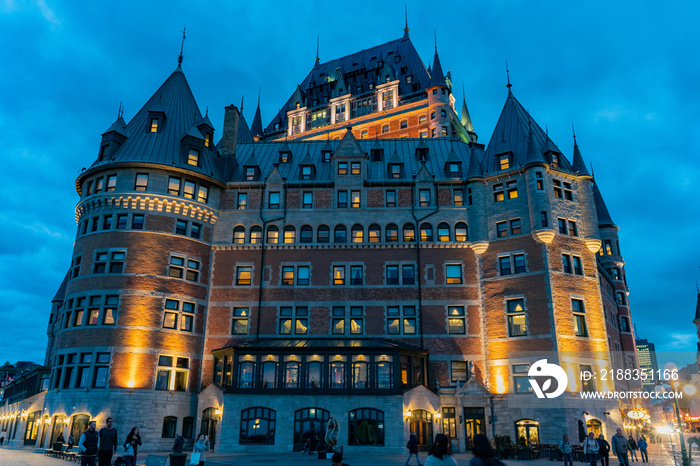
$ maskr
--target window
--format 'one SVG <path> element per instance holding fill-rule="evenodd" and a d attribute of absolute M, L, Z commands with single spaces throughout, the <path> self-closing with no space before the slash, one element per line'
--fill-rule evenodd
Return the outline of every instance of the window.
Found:
<path fill-rule="evenodd" d="M 520 254 L 516 254 L 501 256 L 498 257 L 499 263 L 500 276 L 507 276 L 513 274 L 525 273 L 527 271 L 526 268 L 525 255 L 521 253 Z"/>
<path fill-rule="evenodd" d="M 349 334 L 354 335 L 363 334 L 364 324 L 364 317 L 363 308 L 353 306 L 349 308 L 349 312 L 345 307 L 333 307 L 332 312 L 332 334 Z"/>
<path fill-rule="evenodd" d="M 581 385 L 581 392 L 591 392 L 596 391 L 595 382 L 592 378 L 584 381 L 582 378 Z M 579 374 L 588 373 L 592 373 L 592 366 L 587 364 L 580 364 Z"/>
<path fill-rule="evenodd" d="M 326 244 L 330 242 L 330 228 L 326 225 L 320 225 L 317 230 L 317 242 L 320 244 Z"/>
<path fill-rule="evenodd" d="M 566 235 L 567 233 L 567 225 L 566 220 L 562 218 L 558 218 L 558 229 L 560 234 L 562 234 Z"/>
<path fill-rule="evenodd" d="M 618 305 L 626 305 L 625 293 L 620 291 L 617 291 L 615 295 L 615 300 Z"/>
<path fill-rule="evenodd" d="M 542 172 L 538 171 L 537 173 L 536 171 L 536 188 L 539 192 L 540 191 L 544 190 L 543 177 L 543 176 Z"/>
<path fill-rule="evenodd" d="M 428 223 L 423 223 L 420 227 L 420 238 L 421 242 L 432 242 L 433 240 L 433 232 L 432 225 Z"/>
<path fill-rule="evenodd" d="M 603 248 L 604 252 L 604 255 L 612 255 L 612 250 L 611 241 L 609 240 L 604 240 Z"/>
<path fill-rule="evenodd" d="M 87 182 L 87 183 L 85 191 L 85 196 L 89 196 L 93 193 L 92 192 L 93 181 L 91 180 Z"/>
<path fill-rule="evenodd" d="M 621 332 L 625 332 L 628 333 L 632 330 L 630 330 L 629 318 L 625 316 L 620 316 L 619 318 L 620 322 L 619 324 L 620 330 Z"/>
<path fill-rule="evenodd" d="M 185 417 L 183 420 L 182 435 L 183 437 L 188 439 L 193 438 L 194 426 L 194 418 L 192 417 Z"/>
<path fill-rule="evenodd" d="M 411 285 L 415 284 L 415 265 L 402 265 L 402 285 Z"/>
<path fill-rule="evenodd" d="M 493 186 L 493 191 L 494 201 L 497 202 L 503 201 L 505 198 L 504 190 L 504 186 L 503 183 L 498 183 Z"/>
<path fill-rule="evenodd" d="M 278 209 L 280 206 L 280 192 L 270 192 L 268 198 L 268 208 L 273 209 Z"/>
<path fill-rule="evenodd" d="M 168 276 L 175 278 L 183 278 L 189 281 L 198 281 L 201 267 L 201 263 L 199 261 L 179 256 L 172 255 L 170 259 L 170 264 L 168 274 Z"/>
<path fill-rule="evenodd" d="M 385 438 L 384 428 L 385 424 L 384 419 L 384 412 L 373 408 L 364 408 L 354 410 L 349 412 L 348 435 L 348 445 L 355 445 L 383 446 L 385 443 L 384 436 Z"/>
<path fill-rule="evenodd" d="M 420 189 L 419 192 L 419 204 L 421 207 L 425 207 L 430 206 L 431 201 L 430 190 L 428 189 Z"/>
<path fill-rule="evenodd" d="M 345 266 L 333 266 L 333 285 L 345 285 Z"/>
<path fill-rule="evenodd" d="M 256 226 L 251 227 L 250 234 L 250 243 L 253 244 L 261 244 L 262 242 L 262 229 L 261 227 L 256 225 Z"/>
<path fill-rule="evenodd" d="M 279 313 L 279 334 L 285 334 L 304 335 L 308 333 L 308 307 L 298 307 L 294 308 L 290 307 L 281 307 Z"/>
<path fill-rule="evenodd" d="M 82 256 L 76 256 L 73 260 L 71 264 L 70 273 L 70 279 L 72 279 L 78 277 L 80 273 L 80 266 L 82 258 Z"/>
<path fill-rule="evenodd" d="M 168 189 L 168 194 L 178 196 L 180 195 L 181 182 L 181 178 L 171 177 L 169 178 Z"/>
<path fill-rule="evenodd" d="M 107 388 L 107 380 L 108 368 L 110 360 L 110 353 L 97 353 L 96 361 L 96 365 L 95 365 L 92 383 L 92 388 Z"/>
<path fill-rule="evenodd" d="M 438 241 L 443 242 L 451 241 L 450 240 L 450 228 L 448 224 L 444 222 L 442 222 L 438 224 L 437 231 L 437 235 Z"/>
<path fill-rule="evenodd" d="M 309 209 L 313 207 L 313 192 L 309 191 L 304 191 L 302 195 L 302 208 L 307 209 Z"/>
<path fill-rule="evenodd" d="M 574 324 L 574 332 L 576 336 L 584 337 L 588 336 L 585 318 L 585 311 L 584 302 L 579 299 L 573 299 L 572 297 L 571 301 Z"/>
<path fill-rule="evenodd" d="M 96 194 L 102 191 L 104 187 L 104 178 L 102 177 L 97 177 L 95 181 L 95 194 Z"/>
<path fill-rule="evenodd" d="M 511 180 L 513 181 L 508 181 L 506 184 L 506 190 L 508 199 L 514 199 L 518 197 L 517 181 Z"/>
<path fill-rule="evenodd" d="M 514 379 L 514 388 L 515 393 L 532 393 L 532 387 L 529 382 L 529 378 L 528 374 L 530 366 L 529 364 L 516 364 L 512 366 L 513 377 Z"/>
<path fill-rule="evenodd" d="M 381 240 L 381 230 L 378 224 L 371 224 L 368 230 L 368 239 L 370 243 L 379 243 Z"/>
<path fill-rule="evenodd" d="M 337 174 L 340 175 L 347 175 L 348 173 L 348 163 L 346 162 L 338 162 L 338 169 Z"/>
<path fill-rule="evenodd" d="M 571 220 L 568 221 L 569 231 L 569 235 L 572 236 L 578 236 L 578 232 L 576 222 Z"/>
<path fill-rule="evenodd" d="M 156 390 L 174 391 L 185 391 L 187 387 L 187 382 L 189 370 L 189 359 L 178 357 L 161 355 L 158 359 L 158 364 L 156 376 Z"/>
<path fill-rule="evenodd" d="M 430 116 L 431 120 L 435 119 L 436 113 L 433 111 Z M 433 94 L 435 95 L 436 94 L 436 90 L 433 90 Z"/>
<path fill-rule="evenodd" d="M 163 328 L 185 331 L 189 332 L 193 331 L 195 308 L 195 304 L 191 302 L 179 301 L 171 299 L 166 299 L 164 305 Z"/>
<path fill-rule="evenodd" d="M 304 180 L 311 180 L 313 175 L 313 167 L 309 165 L 305 165 L 301 167 L 301 179 Z"/>
<path fill-rule="evenodd" d="M 354 190 L 352 191 L 351 192 L 351 208 L 360 208 L 361 204 L 360 199 L 361 199 L 361 195 L 359 190 Z"/>
<path fill-rule="evenodd" d="M 132 229 L 143 229 L 144 227 L 144 215 L 142 214 L 134 214 L 132 217 Z"/>
<path fill-rule="evenodd" d="M 159 119 L 157 118 L 151 118 L 150 128 L 150 132 L 152 133 L 156 133 L 158 131 L 158 127 Z"/>
<path fill-rule="evenodd" d="M 208 194 L 209 190 L 208 187 L 200 186 L 199 186 L 198 190 L 198 194 L 197 198 L 198 202 L 205 203 L 209 202 L 208 201 Z"/>
<path fill-rule="evenodd" d="M 572 270 L 571 255 L 567 254 L 562 254 L 562 261 L 563 269 L 564 273 L 568 273 L 571 274 Z"/>
<path fill-rule="evenodd" d="M 518 219 L 511 219 L 510 222 L 510 227 L 511 235 L 516 235 L 521 234 L 522 231 L 521 226 L 521 222 L 520 218 L 516 218 Z"/>
<path fill-rule="evenodd" d="M 310 283 L 310 266 L 297 266 L 297 286 L 308 286 Z"/>
<path fill-rule="evenodd" d="M 275 225 L 270 225 L 267 230 L 267 234 L 266 243 L 271 244 L 277 244 L 279 241 L 279 228 Z"/>
<path fill-rule="evenodd" d="M 126 251 L 96 251 L 95 254 L 93 266 L 93 273 L 122 273 L 124 266 Z"/>
<path fill-rule="evenodd" d="M 387 334 L 415 334 L 416 332 L 417 319 L 416 308 L 413 306 L 403 306 L 403 308 L 396 306 L 387 307 Z"/>
<path fill-rule="evenodd" d="M 403 242 L 414 242 L 415 240 L 415 226 L 412 224 L 408 223 L 403 226 Z"/>
<path fill-rule="evenodd" d="M 111 215 L 107 215 L 103 217 L 103 221 L 102 228 L 104 230 L 109 230 L 112 228 L 112 224 L 113 216 Z"/>
<path fill-rule="evenodd" d="M 510 168 L 510 162 L 508 154 L 498 155 L 499 166 L 499 170 L 506 170 Z"/>
<path fill-rule="evenodd" d="M 506 301 L 508 320 L 508 329 L 510 337 L 526 336 L 527 332 L 526 315 L 523 298 L 516 299 L 510 299 Z"/>
<path fill-rule="evenodd" d="M 399 284 L 399 265 L 386 265 L 386 285 L 394 285 Z"/>
<path fill-rule="evenodd" d="M 189 165 L 198 166 L 199 164 L 199 151 L 198 151 L 194 149 L 189 149 L 187 163 Z"/>
<path fill-rule="evenodd" d="M 361 173 L 361 163 L 359 162 L 351 162 L 351 174 L 354 175 L 360 175 Z"/>
<path fill-rule="evenodd" d="M 190 199 L 194 199 L 195 195 L 196 187 L 196 183 L 192 181 L 186 180 L 185 179 L 183 186 L 183 194 L 182 192 L 183 197 Z"/>
<path fill-rule="evenodd" d="M 245 243 L 245 227 L 239 225 L 234 228 L 233 233 L 233 243 L 236 244 L 241 244 Z"/>
<path fill-rule="evenodd" d="M 563 198 L 567 200 L 573 200 L 573 195 L 572 186 L 570 182 L 563 182 L 559 180 L 554 179 L 552 180 L 553 186 L 554 194 L 556 198 Z"/>
<path fill-rule="evenodd" d="M 453 196 L 452 197 L 453 202 L 453 206 L 464 206 L 464 193 L 462 189 L 460 188 L 454 188 L 452 192 Z"/>
<path fill-rule="evenodd" d="M 547 228 L 548 226 L 548 216 L 546 211 L 541 211 L 540 214 L 541 225 L 543 228 Z"/>
<path fill-rule="evenodd" d="M 176 223 L 175 233 L 178 234 L 182 235 L 186 235 L 187 231 L 187 226 L 188 222 L 184 220 L 177 220 Z"/>
<path fill-rule="evenodd" d="M 239 444 L 243 445 L 248 444 L 262 444 L 275 445 L 276 416 L 276 412 L 270 409 L 258 407 L 246 409 L 241 411 L 241 423 L 239 440 Z"/>
<path fill-rule="evenodd" d="M 396 207 L 397 203 L 396 191 L 394 190 L 387 190 L 386 193 L 386 207 Z"/>
<path fill-rule="evenodd" d="M 451 371 L 451 382 L 466 382 L 468 379 L 468 365 L 467 361 L 451 361 L 450 367 Z"/>
<path fill-rule="evenodd" d="M 248 334 L 249 312 L 249 308 L 245 307 L 234 307 L 233 310 L 232 324 L 232 328 L 231 333 L 234 335 L 243 335 Z"/>
<path fill-rule="evenodd" d="M 294 286 L 294 266 L 282 266 L 281 281 L 281 286 Z"/>
<path fill-rule="evenodd" d="M 396 179 L 401 178 L 402 172 L 402 164 L 390 164 L 389 167 L 390 177 L 394 179 Z"/>
<path fill-rule="evenodd" d="M 462 284 L 462 268 L 460 264 L 449 264 L 445 266 L 446 278 L 446 284 Z"/>
<path fill-rule="evenodd" d="M 107 183 L 105 191 L 107 192 L 114 191 L 116 186 L 117 175 L 109 175 L 107 178 Z"/>
<path fill-rule="evenodd" d="M 250 286 L 252 283 L 252 266 L 238 266 L 236 269 L 236 285 L 241 286 Z"/>
<path fill-rule="evenodd" d="M 141 173 L 142 174 L 136 174 L 134 190 L 137 191 L 147 191 L 148 183 L 148 179 L 149 175 Z"/>
<path fill-rule="evenodd" d="M 312 243 L 313 241 L 313 231 L 311 226 L 307 225 L 303 225 L 300 230 L 300 243 Z"/>
<path fill-rule="evenodd" d="M 466 334 L 466 318 L 464 306 L 448 306 L 447 310 L 448 316 L 448 333 L 453 334 Z"/>
<path fill-rule="evenodd" d="M 381 129 L 382 134 L 385 134 L 389 132 L 389 125 L 383 125 Z"/>
<path fill-rule="evenodd" d="M 347 241 L 347 230 L 345 226 L 343 225 L 338 225 L 335 227 L 334 234 L 334 242 L 337 243 L 346 243 Z"/>
<path fill-rule="evenodd" d="M 363 266 L 359 265 L 350 266 L 350 285 L 363 285 Z"/>
<path fill-rule="evenodd" d="M 364 139 L 368 138 L 368 130 L 364 130 L 361 132 L 360 139 Z"/>
<path fill-rule="evenodd" d="M 400 129 L 406 129 L 407 127 L 407 120 L 401 120 L 400 123 Z M 408 81 L 410 84 L 410 80 L 408 80 L 409 77 L 407 77 L 407 83 Z"/>
<path fill-rule="evenodd" d="M 467 227 L 466 223 L 462 222 L 458 222 L 455 226 L 455 241 L 462 242 L 466 242 L 468 239 L 468 234 Z"/>
<path fill-rule="evenodd" d="M 386 242 L 393 243 L 398 242 L 398 229 L 397 225 L 393 224 L 388 224 L 385 231 L 386 237 Z"/>
<path fill-rule="evenodd" d="M 246 167 L 245 172 L 245 180 L 248 181 L 254 181 L 256 177 L 256 168 L 254 167 Z"/>
<path fill-rule="evenodd" d="M 348 204 L 348 192 L 343 190 L 337 192 L 337 207 L 340 208 L 347 208 Z"/>
<path fill-rule="evenodd" d="M 289 225 L 284 227 L 284 233 L 283 242 L 286 244 L 292 244 L 296 242 L 296 230 L 294 226 Z"/>
<path fill-rule="evenodd" d="M 497 222 L 496 225 L 497 233 L 497 237 L 503 237 L 507 236 L 507 224 L 504 220 L 503 222 Z"/>

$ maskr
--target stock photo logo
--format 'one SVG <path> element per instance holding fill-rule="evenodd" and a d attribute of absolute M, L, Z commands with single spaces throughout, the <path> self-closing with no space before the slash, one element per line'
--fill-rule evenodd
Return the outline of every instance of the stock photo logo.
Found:
<path fill-rule="evenodd" d="M 555 364 L 547 363 L 547 359 L 541 359 L 534 363 L 528 371 L 529 381 L 535 393 L 538 398 L 555 398 L 563 394 L 567 387 L 568 383 L 568 378 L 566 372 L 559 365 Z"/>

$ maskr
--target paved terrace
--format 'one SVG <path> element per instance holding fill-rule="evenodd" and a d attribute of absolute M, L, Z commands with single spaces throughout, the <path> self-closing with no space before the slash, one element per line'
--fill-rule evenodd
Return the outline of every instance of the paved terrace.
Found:
<path fill-rule="evenodd" d="M 272 464 L 302 466 L 331 466 L 331 460 L 320 460 L 315 456 L 303 455 L 299 453 L 254 454 L 248 453 L 211 453 L 207 454 L 206 465 L 218 463 L 223 465 L 246 466 L 258 466 L 262 464 Z M 56 458 L 48 457 L 31 449 L 16 449 L 5 447 L 0 447 L 0 466 L 59 466 L 75 464 Z M 348 453 L 344 458 L 344 462 L 352 466 L 376 465 L 381 466 L 403 466 L 407 455 L 389 454 L 356 454 Z M 665 445 L 651 444 L 649 448 L 650 466 L 672 466 L 674 463 Z M 524 461 L 506 460 L 503 462 L 509 466 L 552 466 L 563 463 L 540 459 Z M 471 453 L 459 453 L 455 455 L 459 466 L 467 466 L 472 457 Z M 144 465 L 148 454 L 144 453 L 138 456 L 139 465 Z M 615 466 L 619 464 L 615 457 L 610 457 L 610 465 Z M 426 457 L 426 453 L 421 453 L 422 462 Z M 583 466 L 587 463 L 574 463 L 578 466 Z M 411 459 L 411 465 L 415 465 L 415 459 Z"/>

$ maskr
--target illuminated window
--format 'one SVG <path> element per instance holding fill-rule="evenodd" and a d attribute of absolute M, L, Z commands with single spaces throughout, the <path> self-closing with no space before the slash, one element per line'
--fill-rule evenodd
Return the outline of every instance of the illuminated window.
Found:
<path fill-rule="evenodd" d="M 505 170 L 510 168 L 510 163 L 509 156 L 508 154 L 504 154 L 499 156 L 499 170 Z"/>
<path fill-rule="evenodd" d="M 351 242 L 354 243 L 363 243 L 364 239 L 364 231 L 362 225 L 356 224 L 352 226 L 351 233 Z"/>
<path fill-rule="evenodd" d="M 232 328 L 231 333 L 234 335 L 243 335 L 248 334 L 249 312 L 249 308 L 245 307 L 234 307 L 233 310 Z"/>
<path fill-rule="evenodd" d="M 251 227 L 250 232 L 250 243 L 253 244 L 261 244 L 262 242 L 262 229 L 261 227 L 256 225 L 256 226 Z"/>
<path fill-rule="evenodd" d="M 412 224 L 408 223 L 403 226 L 403 242 L 415 242 L 415 226 Z"/>
<path fill-rule="evenodd" d="M 420 241 L 423 242 L 432 242 L 433 240 L 433 229 L 431 224 L 427 223 L 423 223 L 420 227 Z"/>
<path fill-rule="evenodd" d="M 208 202 L 208 196 L 209 190 L 207 187 L 203 186 L 199 186 L 197 199 L 199 202 L 206 203 Z"/>
<path fill-rule="evenodd" d="M 504 186 L 503 183 L 498 183 L 493 186 L 493 191 L 494 201 L 496 202 L 500 202 L 504 200 L 505 198 L 504 190 Z"/>
<path fill-rule="evenodd" d="M 237 200 L 237 209 L 240 210 L 245 210 L 247 207 L 247 193 L 238 193 Z"/>
<path fill-rule="evenodd" d="M 188 165 L 198 166 L 199 164 L 199 151 L 194 149 L 190 149 L 188 153 L 188 157 L 187 162 Z"/>
<path fill-rule="evenodd" d="M 208 147 L 209 147 L 211 143 L 212 135 L 210 132 L 206 132 L 205 137 L 205 146 Z"/>
<path fill-rule="evenodd" d="M 333 307 L 332 312 L 332 320 L 331 322 L 333 334 L 344 334 L 359 335 L 363 334 L 364 324 L 364 317 L 363 308 L 354 306 L 349 308 L 349 312 L 345 307 Z"/>
<path fill-rule="evenodd" d="M 338 175 L 347 175 L 348 171 L 348 163 L 346 162 L 338 162 L 338 172 L 337 170 Z"/>
<path fill-rule="evenodd" d="M 463 206 L 464 204 L 464 194 L 462 189 L 460 188 L 454 188 L 452 194 L 453 206 Z"/>
<path fill-rule="evenodd" d="M 168 276 L 175 278 L 183 278 L 189 281 L 198 281 L 201 265 L 199 261 L 179 256 L 172 255 L 170 259 L 170 264 L 168 274 Z"/>
<path fill-rule="evenodd" d="M 417 325 L 417 317 L 416 308 L 413 306 L 403 306 L 402 308 L 398 306 L 387 307 L 387 334 L 401 335 L 402 334 L 406 335 L 409 334 L 411 335 L 416 333 Z"/>
<path fill-rule="evenodd" d="M 148 176 L 148 174 L 139 173 L 141 174 L 136 174 L 134 190 L 137 191 L 147 191 L 149 174 Z"/>
<path fill-rule="evenodd" d="M 524 299 L 519 298 L 517 299 L 511 299 L 506 301 L 507 307 L 509 337 L 527 336 L 526 312 L 524 305 Z"/>
<path fill-rule="evenodd" d="M 335 265 L 337 266 L 333 266 L 333 285 L 345 285 L 345 266 L 339 266 Z"/>
<path fill-rule="evenodd" d="M 181 301 L 170 299 L 166 299 L 164 305 L 163 328 L 178 330 L 189 332 L 193 331 L 195 312 L 195 304 L 191 302 Z"/>
<path fill-rule="evenodd" d="M 284 233 L 283 242 L 286 244 L 292 244 L 296 242 L 296 230 L 294 226 L 289 225 L 284 227 Z"/>
<path fill-rule="evenodd" d="M 303 335 L 308 334 L 308 318 L 309 316 L 307 307 L 298 307 L 294 308 L 290 307 L 281 307 L 279 313 L 279 334 L 286 334 Z"/>
<path fill-rule="evenodd" d="M 185 391 L 187 387 L 188 376 L 189 372 L 189 359 L 185 358 L 170 356 L 160 355 L 158 359 L 155 390 L 174 391 Z"/>
<path fill-rule="evenodd" d="M 156 133 L 158 130 L 158 126 L 159 122 L 158 118 L 151 118 L 150 127 L 150 132 L 152 133 Z"/>
<path fill-rule="evenodd" d="M 364 139 L 368 138 L 368 130 L 364 130 L 361 132 L 360 139 Z"/>
<path fill-rule="evenodd" d="M 462 222 L 458 222 L 455 226 L 455 241 L 462 242 L 466 242 L 468 239 L 468 231 L 466 223 Z"/>
<path fill-rule="evenodd" d="M 238 266 L 236 269 L 236 286 L 250 286 L 252 283 L 252 266 Z"/>
<path fill-rule="evenodd" d="M 448 333 L 453 334 L 466 334 L 466 318 L 464 306 L 448 306 L 447 310 L 448 318 Z"/>
<path fill-rule="evenodd" d="M 378 224 L 371 224 L 368 230 L 368 239 L 370 243 L 379 243 L 381 240 L 381 230 Z"/>
<path fill-rule="evenodd" d="M 466 382 L 468 378 L 468 365 L 467 361 L 451 361 L 451 382 Z"/>
<path fill-rule="evenodd" d="M 281 281 L 281 286 L 294 286 L 294 266 L 282 266 Z"/>
<path fill-rule="evenodd" d="M 513 199 L 518 197 L 518 194 L 517 181 L 513 180 L 506 182 L 506 190 L 508 199 Z"/>
<path fill-rule="evenodd" d="M 361 163 L 359 162 L 351 162 L 351 174 L 354 175 L 360 175 L 361 173 Z"/>
<path fill-rule="evenodd" d="M 168 194 L 178 196 L 180 195 L 181 179 L 179 178 L 174 177 L 170 177 L 169 179 L 168 190 Z"/>
<path fill-rule="evenodd" d="M 440 222 L 442 223 L 438 224 L 437 231 L 437 235 L 438 241 L 443 242 L 451 241 L 450 240 L 450 228 L 448 224 L 444 222 Z"/>
<path fill-rule="evenodd" d="M 554 179 L 553 181 L 552 179 L 554 194 L 556 198 L 562 198 L 568 200 L 573 200 L 573 195 L 572 184 L 569 182 L 563 182 L 559 180 Z"/>
<path fill-rule="evenodd" d="M 446 284 L 460 284 L 463 282 L 462 277 L 462 268 L 460 264 L 449 264 L 445 266 L 446 280 Z"/>
<path fill-rule="evenodd" d="M 360 201 L 361 197 L 361 194 L 359 190 L 354 190 L 350 192 L 351 198 L 351 208 L 359 208 L 361 203 Z"/>
<path fill-rule="evenodd" d="M 586 324 L 585 319 L 585 311 L 584 302 L 579 299 L 571 299 L 572 310 L 574 323 L 574 332 L 576 336 L 586 337 L 588 336 Z"/>
<path fill-rule="evenodd" d="M 544 186 L 543 173 L 538 171 L 537 173 L 536 171 L 536 186 L 538 191 L 540 191 L 544 190 Z"/>
<path fill-rule="evenodd" d="M 427 116 L 423 114 L 419 116 L 419 124 L 423 124 L 427 122 Z"/>

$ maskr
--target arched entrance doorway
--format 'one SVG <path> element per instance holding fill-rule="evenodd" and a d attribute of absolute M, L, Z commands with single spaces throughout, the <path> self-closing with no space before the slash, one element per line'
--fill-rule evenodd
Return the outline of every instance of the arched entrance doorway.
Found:
<path fill-rule="evenodd" d="M 539 435 L 539 422 L 534 420 L 527 419 L 523 419 L 515 422 L 517 444 L 540 444 Z"/>
<path fill-rule="evenodd" d="M 304 451 L 304 446 L 308 439 L 311 443 L 311 448 L 316 449 L 318 444 L 324 437 L 326 431 L 327 423 L 330 417 L 329 411 L 317 408 L 306 408 L 295 411 L 294 426 L 293 452 Z"/>
<path fill-rule="evenodd" d="M 53 418 L 53 427 L 51 432 L 50 443 L 52 445 L 55 443 L 59 435 L 59 434 L 63 432 L 66 425 L 66 417 L 63 415 L 54 415 Z M 64 436 L 64 440 L 68 440 L 66 436 Z"/>
<path fill-rule="evenodd" d="M 600 421 L 596 419 L 588 419 L 586 424 L 587 430 L 587 432 L 592 432 L 594 433 L 596 438 L 602 433 L 602 425 Z"/>
<path fill-rule="evenodd" d="M 210 448 L 213 452 L 216 438 L 216 432 L 218 421 L 218 416 L 216 413 L 216 408 L 213 407 L 205 409 L 202 413 L 202 417 L 201 428 L 200 434 L 208 435 Z"/>
<path fill-rule="evenodd" d="M 74 440 L 74 444 L 77 445 L 80 439 L 81 434 L 87 430 L 90 417 L 86 414 L 77 414 L 72 417 L 72 422 L 70 430 L 70 435 L 72 435 Z M 68 441 L 68 438 L 65 439 Z"/>
<path fill-rule="evenodd" d="M 27 421 L 24 442 L 25 446 L 31 445 L 35 445 L 37 437 L 38 429 L 40 423 L 42 419 L 41 415 L 41 411 L 34 411 L 27 416 Z"/>
<path fill-rule="evenodd" d="M 410 432 L 415 432 L 417 438 L 419 450 L 423 451 L 427 450 L 432 446 L 433 434 L 433 415 L 429 411 L 421 409 L 416 409 L 411 412 L 411 416 L 409 422 Z"/>

